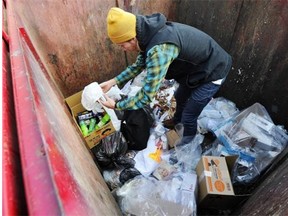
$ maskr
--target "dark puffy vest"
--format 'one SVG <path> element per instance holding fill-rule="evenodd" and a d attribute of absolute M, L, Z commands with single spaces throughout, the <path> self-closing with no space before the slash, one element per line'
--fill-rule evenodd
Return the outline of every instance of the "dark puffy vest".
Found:
<path fill-rule="evenodd" d="M 226 77 L 230 70 L 232 63 L 231 57 L 215 40 L 205 33 L 191 26 L 173 22 L 167 22 L 151 39 L 148 43 L 145 50 L 145 55 L 155 45 L 166 43 L 172 43 L 178 46 L 180 50 L 179 56 L 170 65 L 166 75 L 166 79 L 174 79 L 182 84 L 186 84 L 191 87 L 197 87 L 199 84 L 224 78 Z"/>

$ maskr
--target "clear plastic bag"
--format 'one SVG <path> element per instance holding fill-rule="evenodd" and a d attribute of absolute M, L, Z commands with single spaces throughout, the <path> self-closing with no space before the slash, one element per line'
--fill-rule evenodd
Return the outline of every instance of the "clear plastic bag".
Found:
<path fill-rule="evenodd" d="M 176 145 L 175 148 L 177 159 L 178 163 L 180 163 L 184 171 L 189 172 L 194 171 L 201 157 L 202 153 L 201 143 L 203 142 L 204 138 L 204 136 L 200 134 L 197 134 L 192 141 L 184 145 Z"/>
<path fill-rule="evenodd" d="M 232 177 L 233 183 L 248 184 L 257 180 L 261 173 L 287 145 L 288 141 L 288 136 L 284 130 L 274 124 L 265 108 L 260 103 L 255 103 L 255 104 L 245 109 L 236 116 L 221 124 L 215 132 L 218 139 L 222 142 L 224 146 L 221 151 L 231 155 L 239 155 L 238 161 L 236 163 L 232 173 Z"/>
<path fill-rule="evenodd" d="M 136 162 L 135 164 L 135 168 L 139 170 L 141 174 L 147 177 L 154 171 L 160 162 L 161 160 L 163 142 L 162 141 L 155 133 L 152 133 L 149 137 L 148 141 L 147 146 L 146 148 L 138 152 L 134 158 Z"/>
<path fill-rule="evenodd" d="M 117 200 L 119 205 L 124 215 L 129 215 L 130 214 L 140 216 L 144 215 L 167 216 L 172 215 L 170 216 L 180 215 L 178 216 L 187 215 L 196 215 L 196 206 L 195 195 L 194 190 L 190 190 L 189 197 L 185 192 L 187 188 L 187 182 L 184 183 L 183 177 L 190 182 L 189 189 L 194 182 L 193 189 L 195 186 L 195 182 L 197 179 L 196 173 L 192 184 L 191 181 L 191 175 L 187 176 L 180 175 L 168 181 L 159 181 L 153 178 L 146 178 L 142 176 L 137 176 L 132 180 L 127 182 L 120 188 L 116 190 Z"/>
<path fill-rule="evenodd" d="M 205 107 L 199 116 L 197 121 L 199 129 L 201 132 L 205 133 L 209 131 L 213 132 L 222 122 L 239 113 L 238 109 L 234 103 L 222 97 L 217 97 L 219 98 L 212 98 L 208 104 Z"/>

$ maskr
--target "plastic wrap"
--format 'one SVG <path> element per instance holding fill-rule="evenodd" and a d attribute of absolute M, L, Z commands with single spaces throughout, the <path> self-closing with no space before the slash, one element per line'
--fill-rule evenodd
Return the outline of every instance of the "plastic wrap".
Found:
<path fill-rule="evenodd" d="M 156 216 L 157 215 L 161 216 L 190 215 L 196 215 L 196 202 L 195 198 L 197 193 L 196 194 L 197 177 L 195 173 L 187 174 L 183 173 L 167 181 L 159 181 L 153 178 L 146 178 L 142 176 L 136 177 L 132 180 L 127 182 L 120 188 L 116 192 L 117 196 L 117 200 L 121 209 L 124 214 L 130 214 L 139 216 L 150 215 Z"/>
<path fill-rule="evenodd" d="M 124 86 L 121 90 L 123 93 L 129 97 L 131 97 L 135 96 L 144 85 L 144 80 L 147 73 L 146 69 L 145 71 L 144 69 L 142 72 L 133 79 L 132 79 L 124 85 Z"/>
<path fill-rule="evenodd" d="M 103 174 L 103 177 L 106 183 L 110 189 L 111 190 L 118 188 L 122 186 L 122 183 L 120 181 L 120 176 L 121 172 L 125 169 L 121 168 L 117 168 L 119 169 L 108 170 L 104 170 L 102 176 Z"/>

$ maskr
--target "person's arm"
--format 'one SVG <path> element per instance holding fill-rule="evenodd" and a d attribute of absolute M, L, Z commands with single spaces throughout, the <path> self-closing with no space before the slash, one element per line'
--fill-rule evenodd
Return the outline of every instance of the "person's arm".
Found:
<path fill-rule="evenodd" d="M 103 82 L 100 84 L 99 84 L 105 94 L 107 92 L 111 89 L 111 87 L 117 84 L 118 86 L 122 86 L 126 83 L 131 79 L 135 77 L 140 73 L 141 73 L 144 68 L 145 64 L 144 60 L 141 54 L 139 54 L 136 59 L 135 63 L 129 66 L 117 76 L 107 81 Z"/>
<path fill-rule="evenodd" d="M 137 57 L 136 62 L 129 66 L 117 76 L 114 78 L 116 82 L 116 84 L 120 87 L 121 87 L 125 84 L 130 80 L 135 77 L 142 72 L 145 68 L 145 61 L 142 54 L 140 53 Z"/>
<path fill-rule="evenodd" d="M 111 109 L 115 109 L 115 107 L 116 101 L 112 99 L 105 94 L 104 93 L 105 100 L 100 99 L 102 100 L 98 101 L 104 106 Z"/>
<path fill-rule="evenodd" d="M 151 103 L 159 88 L 163 79 L 164 79 L 168 69 L 173 60 L 179 55 L 179 51 L 178 47 L 172 44 L 160 44 L 162 45 L 157 45 L 153 47 L 148 51 L 146 61 L 146 66 L 147 74 L 144 80 L 144 85 L 140 91 L 134 96 L 119 101 L 115 104 L 115 108 L 120 110 L 131 109 L 138 109 L 143 107 L 147 104 Z"/>
<path fill-rule="evenodd" d="M 104 93 L 108 92 L 111 88 L 112 86 L 116 85 L 116 81 L 114 77 L 113 79 L 111 79 L 107 81 L 103 82 L 100 84 L 99 85 L 102 89 Z"/>

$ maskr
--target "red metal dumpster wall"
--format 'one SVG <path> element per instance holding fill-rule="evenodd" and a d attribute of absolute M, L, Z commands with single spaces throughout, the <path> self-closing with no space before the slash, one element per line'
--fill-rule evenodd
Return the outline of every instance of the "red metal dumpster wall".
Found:
<path fill-rule="evenodd" d="M 16 126 L 13 97 L 13 92 L 10 68 L 9 53 L 7 41 L 2 40 L 2 128 L 2 195 L 2 215 L 6 216 L 13 215 L 23 215 L 27 214 L 23 183 L 22 179 L 22 175 L 19 150 L 17 137 Z"/>
<path fill-rule="evenodd" d="M 79 135 L 72 122 L 71 116 L 66 107 L 62 96 L 48 74 L 26 32 L 16 14 L 12 2 L 8 3 L 8 22 L 10 38 L 11 64 L 17 125 L 25 191 L 29 215 L 57 215 L 61 214 L 70 215 L 120 215 L 120 211 L 83 141 Z"/>

